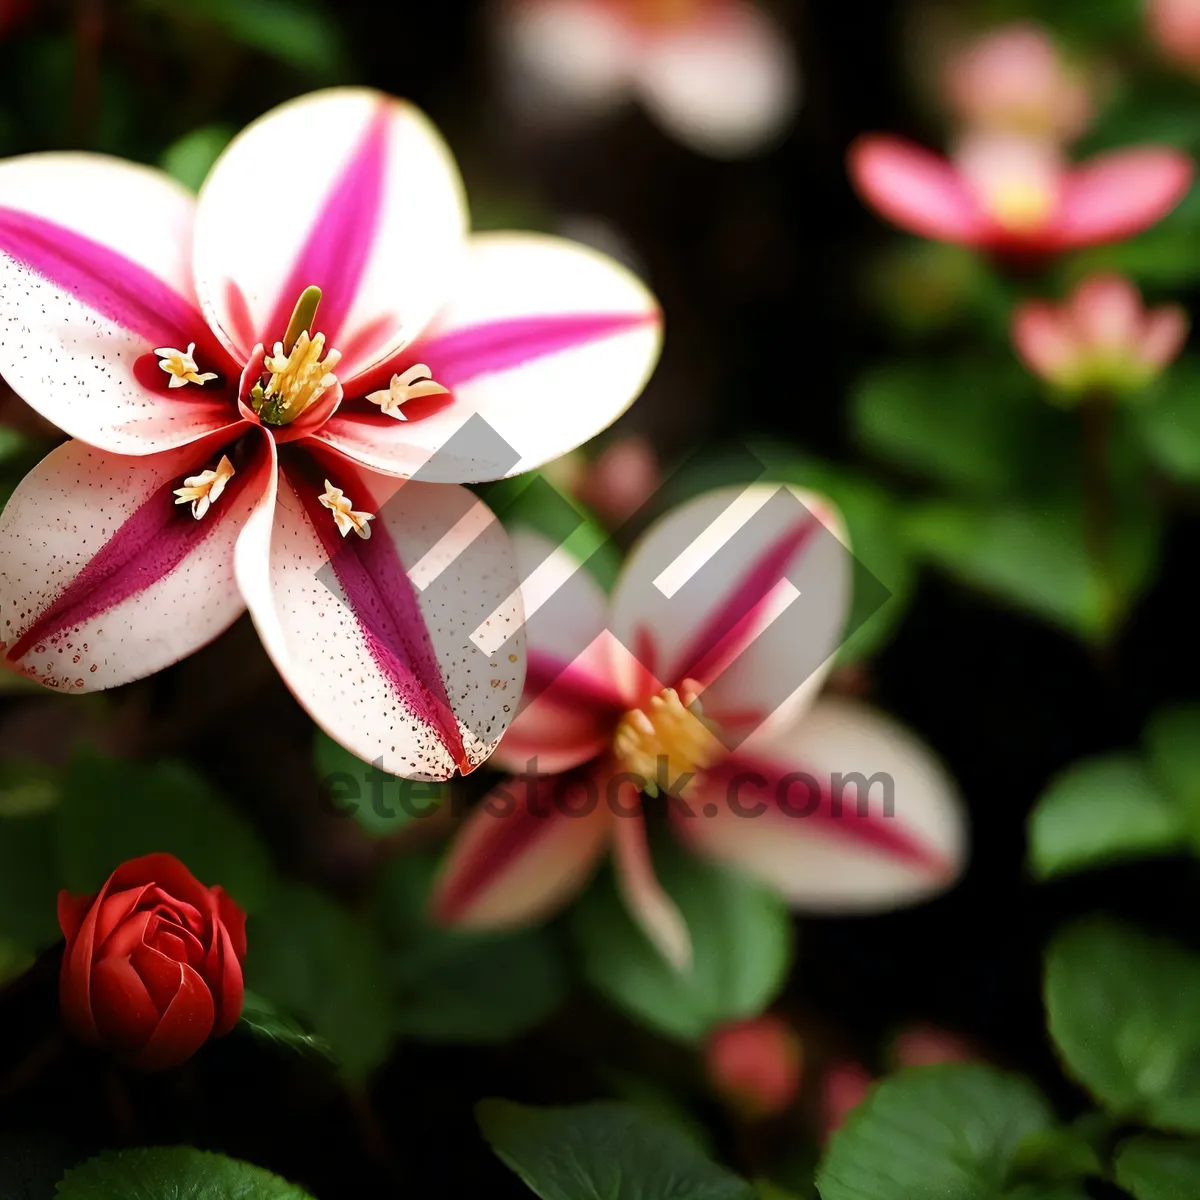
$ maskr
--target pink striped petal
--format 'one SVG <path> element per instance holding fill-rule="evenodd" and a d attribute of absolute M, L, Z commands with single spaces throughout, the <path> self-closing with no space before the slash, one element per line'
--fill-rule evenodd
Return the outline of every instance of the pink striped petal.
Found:
<path fill-rule="evenodd" d="M 469 268 L 451 304 L 424 336 L 395 360 L 364 377 L 345 381 L 346 402 L 317 436 L 372 469 L 404 476 L 424 467 L 421 478 L 447 482 L 475 482 L 528 471 L 572 449 L 610 425 L 640 394 L 657 360 L 662 337 L 655 298 L 634 275 L 600 253 L 562 239 L 532 234 L 483 234 L 470 240 Z M 360 398 L 387 384 L 391 376 L 419 363 L 429 366 L 433 379 L 451 390 L 451 395 L 409 402 L 402 422 Z M 476 413 L 520 456 L 519 461 L 464 457 L 448 450 L 425 466 Z"/>
<path fill-rule="evenodd" d="M 993 228 L 966 181 L 947 160 L 910 142 L 889 136 L 871 134 L 859 138 L 850 148 L 848 162 L 850 178 L 863 198 L 884 217 L 901 228 L 928 238 L 963 244 L 979 244 L 987 240 Z"/>
<path fill-rule="evenodd" d="M 680 970 L 687 970 L 692 958 L 691 937 L 683 916 L 656 876 L 650 852 L 644 818 L 637 811 L 639 803 L 638 789 L 630 783 L 622 783 L 613 793 L 622 814 L 613 820 L 615 872 L 618 888 L 627 907 L 642 930 L 667 961 Z"/>
<path fill-rule="evenodd" d="M 197 285 L 206 311 L 232 351 L 244 359 L 258 340 L 270 345 L 281 338 L 299 293 L 310 284 L 324 289 L 315 327 L 346 355 L 338 374 L 342 378 L 418 333 L 443 304 L 460 265 L 466 225 L 465 201 L 453 157 L 430 122 L 413 106 L 367 89 L 341 88 L 310 94 L 276 108 L 241 132 L 219 159 L 201 191 L 196 215 L 195 266 Z"/>
<path fill-rule="evenodd" d="M 827 672 L 850 606 L 851 560 L 839 518 L 829 502 L 811 493 L 774 484 L 758 484 L 745 488 L 725 488 L 698 496 L 660 519 L 634 547 L 613 593 L 611 632 L 655 678 L 650 687 L 674 686 L 691 677 L 701 683 L 704 711 L 732 731 L 746 722 L 793 719 L 811 700 Z"/>
<path fill-rule="evenodd" d="M 1028 369 L 1043 379 L 1054 382 L 1068 378 L 1075 369 L 1081 356 L 1081 351 L 1075 331 L 1058 308 L 1043 301 L 1030 301 L 1021 305 L 1013 312 L 1012 337 L 1015 350 Z"/>
<path fill-rule="evenodd" d="M 309 443 L 282 448 L 278 497 L 249 520 L 235 552 L 238 584 L 269 654 L 292 691 L 322 729 L 359 757 L 399 776 L 440 780 L 475 767 L 488 756 L 516 710 L 526 666 L 518 586 L 509 538 L 484 505 L 463 489 L 400 481 L 372 475 L 332 456 L 312 457 Z M 374 513 L 370 539 L 340 536 L 331 513 L 318 502 L 326 479 L 341 488 L 356 510 Z"/>
<path fill-rule="evenodd" d="M 94 691 L 146 676 L 192 653 L 225 630 L 243 610 L 233 579 L 233 547 L 241 526 L 267 486 L 268 463 L 258 433 L 252 433 L 235 449 L 222 432 L 191 446 L 147 456 L 122 458 L 73 440 L 55 449 L 23 480 L 0 515 L 0 646 L 9 662 L 44 685 L 65 691 Z M 224 452 L 238 459 L 237 471 L 203 519 L 195 520 L 187 506 L 176 506 L 173 491 L 188 477 L 215 465 Z"/>
<path fill-rule="evenodd" d="M 602 798 L 587 815 L 576 815 L 569 803 L 587 786 L 599 787 L 598 777 L 586 768 L 570 775 L 504 780 L 481 801 L 458 834 L 436 882 L 431 900 L 434 917 L 443 923 L 485 930 L 531 924 L 555 912 L 583 889 L 608 843 L 613 820 Z"/>
<path fill-rule="evenodd" d="M 1188 192 L 1193 178 L 1194 164 L 1185 154 L 1168 148 L 1146 147 L 1112 152 L 1096 158 L 1067 174 L 1064 181 L 1061 209 L 1055 224 L 1055 236 L 1062 247 L 1084 246 L 1123 239 L 1156 223 L 1173 210 Z"/>
<path fill-rule="evenodd" d="M 601 753 L 609 743 L 622 710 L 622 698 L 611 677 L 607 637 L 603 637 L 608 613 L 608 599 L 594 577 L 564 548 L 525 528 L 514 531 L 513 540 L 522 586 L 529 663 L 520 708 L 496 750 L 494 764 L 514 772 L 555 773 L 575 767 Z"/>
<path fill-rule="evenodd" d="M 161 172 L 93 154 L 42 154 L 0 162 L 0 301 L 4 314 L 4 335 L 0 342 L 0 369 L 8 383 L 44 416 L 74 436 L 114 453 L 149 454 L 186 443 L 236 419 L 231 390 L 236 384 L 235 368 L 203 319 L 193 294 L 189 253 L 194 207 L 192 196 Z M 185 350 L 193 341 L 199 370 L 220 373 L 222 380 L 172 389 L 153 352 L 158 346 Z"/>
<path fill-rule="evenodd" d="M 799 80 L 792 49 L 781 29 L 757 5 L 739 2 L 700 7 L 696 19 L 644 40 L 635 70 L 636 86 L 643 101 L 668 132 L 699 151 L 719 157 L 736 157 L 760 150 L 782 137 L 798 102 Z"/>
<path fill-rule="evenodd" d="M 737 758 L 724 763 L 687 797 L 699 815 L 675 821 L 681 836 L 699 853 L 741 868 L 780 892 L 795 907 L 822 912 L 882 911 L 928 898 L 952 884 L 963 868 L 967 851 L 965 819 L 957 789 L 943 768 L 911 733 L 860 703 L 823 698 L 793 731 L 752 739 Z M 849 778 L 856 771 L 867 781 L 880 772 L 892 779 L 890 811 L 885 778 L 868 787 Z M 862 803 L 859 790 L 867 790 L 869 803 Z"/>

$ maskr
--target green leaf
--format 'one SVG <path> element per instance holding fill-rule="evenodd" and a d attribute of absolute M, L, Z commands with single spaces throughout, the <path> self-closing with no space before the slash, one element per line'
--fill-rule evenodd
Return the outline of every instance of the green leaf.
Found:
<path fill-rule="evenodd" d="M 57 921 L 57 899 L 58 887 L 55 854 L 55 822 L 53 813 L 27 817 L 0 817 L 0 938 L 10 943 L 13 959 L 50 946 L 62 936 Z"/>
<path fill-rule="evenodd" d="M 249 912 L 262 906 L 275 877 L 270 860 L 250 825 L 204 779 L 182 764 L 167 762 L 148 764 L 104 758 L 87 751 L 76 756 L 68 771 L 58 815 L 59 871 L 63 886 L 76 893 L 96 893 L 116 867 L 128 859 L 159 851 L 176 855 L 198 880 L 207 886 L 220 885 Z"/>
<path fill-rule="evenodd" d="M 693 959 L 689 968 L 677 969 L 665 960 L 628 913 L 609 873 L 590 889 L 573 911 L 572 926 L 588 981 L 609 1000 L 655 1030 L 686 1041 L 700 1040 L 719 1022 L 756 1015 L 772 1003 L 786 976 L 792 953 L 791 924 L 786 907 L 778 897 L 742 875 L 690 856 L 673 843 L 665 842 L 655 851 L 655 867 L 662 885 L 680 909 L 692 937 Z"/>
<path fill-rule="evenodd" d="M 889 364 L 861 380 L 853 397 L 851 413 L 858 439 L 866 448 L 894 463 L 966 493 L 1004 496 L 1038 478 L 1052 479 L 1054 469 L 1061 470 L 1061 451 L 1070 435 L 1070 422 L 1040 399 L 1035 381 L 1015 363 L 948 363 L 940 362 Z"/>
<path fill-rule="evenodd" d="M 308 1193 L 265 1170 L 227 1157 L 186 1147 L 129 1150 L 105 1153 L 68 1172 L 57 1187 L 57 1200 L 252 1200 L 312 1200 Z"/>
<path fill-rule="evenodd" d="M 1084 1136 L 1071 1128 L 1053 1128 L 1032 1133 L 1018 1146 L 1012 1165 L 1012 1175 L 1039 1181 L 1070 1181 L 1103 1174 L 1103 1166 L 1099 1154 Z"/>
<path fill-rule="evenodd" d="M 945 1064 L 902 1071 L 877 1085 L 829 1142 L 816 1182 L 823 1200 L 1000 1200 L 1022 1195 L 1032 1200 L 1037 1193 L 1008 1190 L 1021 1146 L 1032 1136 L 1053 1129 L 1055 1119 L 1044 1098 L 1029 1081 L 980 1064 Z"/>
<path fill-rule="evenodd" d="M 604 1102 L 565 1108 L 537 1109 L 494 1098 L 480 1103 L 476 1111 L 483 1134 L 498 1156 L 543 1200 L 596 1200 L 619 1197 L 623 1200 L 753 1200 L 755 1193 L 751 1185 L 709 1160 L 688 1137 L 629 1106 Z"/>
<path fill-rule="evenodd" d="M 1181 815 L 1194 848 L 1200 851 L 1200 705 L 1186 705 L 1159 711 L 1149 722 L 1143 736 L 1150 771 L 1156 783 L 1169 798 Z"/>
<path fill-rule="evenodd" d="M 991 505 L 936 501 L 914 506 L 905 519 L 905 534 L 916 550 L 960 579 L 1054 623 L 1091 642 L 1104 642 L 1154 575 L 1161 533 L 1160 514 L 1122 502 L 1111 535 L 1111 578 L 1101 581 L 1087 554 L 1083 515 L 1077 505 L 1049 498 L 1042 503 Z"/>
<path fill-rule="evenodd" d="M 374 838 L 382 838 L 405 828 L 415 820 L 423 819 L 436 813 L 449 795 L 449 785 L 399 778 L 359 759 L 319 729 L 314 742 L 314 758 L 322 800 L 331 810 L 356 821 L 366 834 Z"/>
<path fill-rule="evenodd" d="M 1116 1182 L 1138 1200 L 1193 1200 L 1200 1195 L 1200 1141 L 1172 1141 L 1146 1136 L 1140 1136 L 1125 1141 L 1118 1149 L 1115 1159 Z"/>
<path fill-rule="evenodd" d="M 61 771 L 35 762 L 8 761 L 0 764 L 0 818 L 34 816 L 51 810 L 58 804 L 62 786 Z"/>
<path fill-rule="evenodd" d="M 313 1053 L 333 1058 L 333 1050 L 324 1039 L 306 1031 L 303 1027 L 264 998 L 251 991 L 246 991 L 239 1027 L 257 1039 L 281 1048 L 303 1053 Z"/>
<path fill-rule="evenodd" d="M 0 937 L 0 988 L 28 970 L 36 960 L 34 953 L 27 948 L 11 940 Z"/>
<path fill-rule="evenodd" d="M 1045 993 L 1049 1030 L 1069 1072 L 1116 1117 L 1143 1122 L 1157 1128 L 1182 1132 L 1200 1132 L 1200 988 L 1200 958 L 1167 941 L 1150 937 L 1126 926 L 1101 919 L 1089 919 L 1057 936 L 1046 954 Z"/>
<path fill-rule="evenodd" d="M 192 191 L 198 191 L 214 163 L 233 137 L 235 130 L 223 125 L 209 125 L 191 131 L 170 145 L 160 157 L 159 166 Z"/>
<path fill-rule="evenodd" d="M 317 891 L 297 884 L 276 889 L 267 908 L 252 915 L 248 924 L 249 953 L 245 965 L 247 986 L 283 1011 L 296 1016 L 331 1046 L 335 1057 L 349 1078 L 359 1082 L 381 1063 L 390 1049 L 395 1030 L 385 966 L 386 952 L 369 924 Z"/>
<path fill-rule="evenodd" d="M 1136 856 L 1165 852 L 1179 848 L 1187 832 L 1181 812 L 1153 783 L 1141 762 L 1132 755 L 1114 755 L 1077 763 L 1052 781 L 1031 814 L 1029 828 L 1030 858 L 1034 872 L 1042 879 Z"/>
<path fill-rule="evenodd" d="M 1130 410 L 1130 418 L 1139 439 L 1149 457 L 1164 474 L 1185 484 L 1200 483 L 1200 360 L 1187 358 L 1175 364 L 1144 392 L 1137 405 Z"/>
<path fill-rule="evenodd" d="M 566 995 L 567 973 L 554 937 L 544 928 L 488 933 L 442 928 L 429 922 L 427 902 L 437 864 L 433 857 L 412 854 L 390 862 L 381 874 L 376 903 L 387 948 L 387 970 L 395 998 L 396 1031 L 422 1040 L 464 1043 L 496 1043 L 512 1039 L 546 1020 L 558 1009 Z"/>

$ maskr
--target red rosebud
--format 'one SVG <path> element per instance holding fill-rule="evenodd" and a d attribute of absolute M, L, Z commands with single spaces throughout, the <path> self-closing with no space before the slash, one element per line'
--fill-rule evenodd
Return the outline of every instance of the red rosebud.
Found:
<path fill-rule="evenodd" d="M 152 1071 L 185 1063 L 209 1038 L 227 1035 L 239 1019 L 243 1004 L 242 961 L 246 954 L 245 914 L 219 887 L 205 888 L 176 857 L 158 852 L 120 865 L 95 897 L 77 897 L 60 891 L 58 902 L 59 921 L 67 941 L 60 980 L 61 1005 L 67 1027 L 84 1042 L 107 1049 L 132 1066 Z"/>
<path fill-rule="evenodd" d="M 799 1090 L 803 1057 L 801 1041 L 786 1021 L 772 1015 L 763 1015 L 755 1018 L 727 1023 L 719 1027 L 710 1035 L 706 1048 L 707 1071 L 714 1091 L 735 1108 L 754 1119 L 777 1115 L 791 1105 Z"/>

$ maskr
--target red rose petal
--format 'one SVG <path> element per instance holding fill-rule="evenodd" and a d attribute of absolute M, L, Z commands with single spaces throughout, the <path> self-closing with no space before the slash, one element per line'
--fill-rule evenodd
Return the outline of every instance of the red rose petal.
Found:
<path fill-rule="evenodd" d="M 178 1066 L 190 1059 L 212 1034 L 214 1018 L 213 999 L 202 978 L 189 966 L 181 965 L 182 981 L 179 989 L 148 1042 L 131 1060 L 132 1065 L 149 1071 Z"/>
<path fill-rule="evenodd" d="M 95 964 L 91 976 L 92 1007 L 98 1031 L 104 1042 L 119 1052 L 127 1053 L 137 1050 L 147 1043 L 159 1022 L 159 1012 L 139 975 L 128 958 L 106 958 Z"/>

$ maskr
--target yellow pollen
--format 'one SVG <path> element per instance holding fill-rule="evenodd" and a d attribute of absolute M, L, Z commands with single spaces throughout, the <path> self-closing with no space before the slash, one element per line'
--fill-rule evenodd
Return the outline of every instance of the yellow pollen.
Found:
<path fill-rule="evenodd" d="M 400 408 L 406 401 L 430 395 L 448 394 L 448 389 L 432 380 L 430 368 L 424 364 L 416 364 L 401 374 L 392 376 L 388 389 L 373 392 L 366 397 L 371 403 L 379 405 L 383 412 L 400 420 L 408 420 Z"/>
<path fill-rule="evenodd" d="M 184 482 L 185 486 L 174 490 L 177 505 L 190 503 L 193 517 L 198 520 L 203 518 L 213 503 L 219 499 L 229 479 L 236 473 L 227 455 L 222 457 L 216 468 L 207 470 L 196 476 L 185 478 Z"/>
<path fill-rule="evenodd" d="M 989 206 L 997 220 L 1007 228 L 1019 232 L 1034 230 L 1045 224 L 1052 211 L 1054 203 L 1053 197 L 1048 189 L 1026 180 L 1012 180 L 996 185 L 989 198 Z"/>
<path fill-rule="evenodd" d="M 652 697 L 645 707 L 628 710 L 620 720 L 612 743 L 614 755 L 625 770 L 645 781 L 644 789 L 656 795 L 658 783 L 665 782 L 671 785 L 682 775 L 690 775 L 711 765 L 726 752 L 718 736 L 716 723 L 704 717 L 698 697 L 700 687 L 692 680 L 684 680 L 679 691 L 669 687 Z"/>
<path fill-rule="evenodd" d="M 209 372 L 200 374 L 194 357 L 195 342 L 189 344 L 186 351 L 164 347 L 155 349 L 154 354 L 160 357 L 159 365 L 161 369 L 171 376 L 169 388 L 178 388 L 190 383 L 202 386 L 207 382 L 218 378 L 217 373 Z"/>
<path fill-rule="evenodd" d="M 339 531 L 344 539 L 352 528 L 362 539 L 370 539 L 371 531 L 368 523 L 375 518 L 375 514 L 363 511 L 354 511 L 350 500 L 345 496 L 340 488 L 334 487 L 330 481 L 325 479 L 325 492 L 319 498 L 322 505 L 331 510 Z"/>
<path fill-rule="evenodd" d="M 273 423 L 283 424 L 292 421 L 319 399 L 327 389 L 336 385 L 337 378 L 333 371 L 341 358 L 340 351 L 330 348 L 322 362 L 325 345 L 324 335 L 320 333 L 311 338 L 307 332 L 301 332 L 289 354 L 285 353 L 283 342 L 275 342 L 274 355 L 264 358 L 264 366 L 270 377 L 262 393 L 261 406 L 269 411 Z"/>

